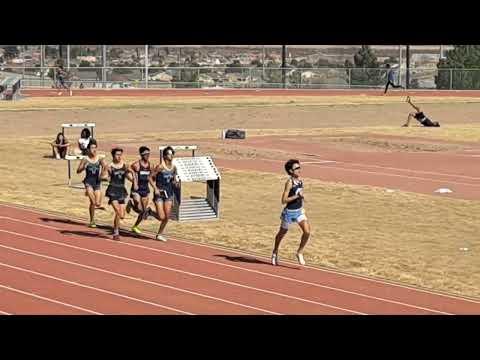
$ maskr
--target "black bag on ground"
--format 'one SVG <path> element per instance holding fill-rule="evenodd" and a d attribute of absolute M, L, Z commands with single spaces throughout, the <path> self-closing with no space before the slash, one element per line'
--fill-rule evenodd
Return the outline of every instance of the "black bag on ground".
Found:
<path fill-rule="evenodd" d="M 246 131 L 245 130 L 233 129 L 228 129 L 224 131 L 224 138 L 227 139 L 245 139 L 246 135 Z"/>

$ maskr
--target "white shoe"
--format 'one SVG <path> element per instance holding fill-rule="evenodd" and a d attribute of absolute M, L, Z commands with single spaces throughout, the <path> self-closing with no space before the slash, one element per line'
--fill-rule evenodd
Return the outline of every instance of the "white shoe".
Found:
<path fill-rule="evenodd" d="M 297 253 L 296 256 L 299 263 L 299 264 L 304 265 L 306 264 L 304 259 L 303 254 L 299 253 Z"/>
<path fill-rule="evenodd" d="M 271 258 L 271 262 L 273 266 L 277 266 L 278 264 L 278 255 L 273 253 Z"/>
<path fill-rule="evenodd" d="M 156 239 L 161 241 L 166 242 L 167 240 L 165 237 L 160 234 L 157 234 L 156 237 Z"/>

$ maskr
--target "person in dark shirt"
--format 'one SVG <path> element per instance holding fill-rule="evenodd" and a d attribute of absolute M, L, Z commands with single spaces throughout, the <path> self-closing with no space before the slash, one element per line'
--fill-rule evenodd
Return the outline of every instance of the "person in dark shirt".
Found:
<path fill-rule="evenodd" d="M 275 241 L 271 259 L 272 265 L 277 266 L 279 262 L 278 252 L 280 244 L 282 240 L 288 231 L 289 227 L 292 223 L 297 223 L 303 232 L 301 238 L 300 244 L 296 254 L 297 260 L 301 265 L 305 265 L 305 261 L 303 255 L 303 251 L 310 237 L 310 226 L 303 207 L 304 199 L 303 191 L 304 186 L 300 176 L 300 171 L 301 167 L 299 161 L 295 159 L 289 159 L 284 166 L 286 171 L 290 178 L 286 181 L 281 201 L 285 206 L 280 217 L 281 221 L 280 227 L 275 237 Z"/>
<path fill-rule="evenodd" d="M 53 153 L 53 157 L 57 159 L 64 159 L 67 154 L 70 144 L 68 141 L 61 132 L 59 133 L 58 133 L 56 138 L 51 144 Z"/>
<path fill-rule="evenodd" d="M 394 73 L 392 68 L 391 70 L 390 64 L 388 64 L 386 65 L 387 71 L 387 82 L 385 88 L 384 94 L 386 94 L 388 90 L 389 85 L 390 85 L 394 88 L 402 88 L 402 86 L 400 85 L 395 85 L 394 82 Z"/>
<path fill-rule="evenodd" d="M 416 112 L 414 113 L 409 113 L 407 121 L 403 126 L 408 127 L 412 118 L 416 119 L 420 124 L 426 127 L 440 127 L 440 125 L 438 122 L 430 120 L 421 110 L 420 108 L 412 103 L 410 98 L 408 95 L 406 101 L 414 108 Z"/>

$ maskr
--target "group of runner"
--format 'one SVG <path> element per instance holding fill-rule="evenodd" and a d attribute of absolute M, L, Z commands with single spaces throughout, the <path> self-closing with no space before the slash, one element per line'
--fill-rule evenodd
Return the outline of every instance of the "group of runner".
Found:
<path fill-rule="evenodd" d="M 85 158 L 81 160 L 77 170 L 78 174 L 85 172 L 83 183 L 85 187 L 85 195 L 90 199 L 89 212 L 90 218 L 89 227 L 95 228 L 95 210 L 106 210 L 102 205 L 101 180 L 108 180 L 109 184 L 104 195 L 109 198 L 108 204 L 112 206 L 115 214 L 113 222 L 113 240 L 120 240 L 120 223 L 125 217 L 125 213 L 130 213 L 132 209 L 138 214 L 137 219 L 131 231 L 137 234 L 141 234 L 139 226 L 141 222 L 151 216 L 160 221 L 156 239 L 162 241 L 167 241 L 164 232 L 170 216 L 175 194 L 175 188 L 180 186 L 175 165 L 173 164 L 174 150 L 170 145 L 164 149 L 160 163 L 153 166 L 149 159 L 150 149 L 145 146 L 139 148 L 140 159 L 129 165 L 123 158 L 123 149 L 116 147 L 111 150 L 112 161 L 108 163 L 96 153 L 98 145 L 96 139 L 90 139 Z M 149 207 L 150 197 L 150 185 L 153 189 L 153 202 L 155 206 L 155 210 Z M 126 178 L 131 182 L 130 199 L 125 182 Z"/>
<path fill-rule="evenodd" d="M 138 214 L 136 221 L 131 230 L 134 234 L 141 234 L 139 227 L 140 223 L 150 217 L 156 218 L 160 223 L 155 239 L 166 242 L 164 231 L 170 216 L 175 195 L 175 189 L 180 186 L 176 168 L 173 162 L 175 151 L 170 145 L 163 150 L 161 162 L 153 166 L 149 159 L 150 155 L 150 149 L 144 145 L 139 148 L 140 158 L 129 165 L 123 158 L 123 149 L 116 147 L 111 150 L 112 161 L 108 163 L 97 152 L 98 144 L 96 139 L 91 138 L 88 143 L 85 158 L 81 160 L 77 169 L 77 173 L 86 173 L 83 182 L 85 189 L 85 194 L 89 200 L 89 212 L 90 220 L 88 227 L 96 228 L 95 217 L 96 210 L 106 210 L 102 205 L 101 181 L 106 180 L 110 181 L 104 195 L 109 198 L 108 203 L 114 209 L 113 230 L 113 240 L 120 240 L 120 223 L 131 210 Z M 303 182 L 300 176 L 300 161 L 292 159 L 285 163 L 285 170 L 289 176 L 284 188 L 281 201 L 285 206 L 280 217 L 281 221 L 280 228 L 275 238 L 275 243 L 271 260 L 272 265 L 279 265 L 278 251 L 280 244 L 292 223 L 298 223 L 303 232 L 296 256 L 299 263 L 305 265 L 303 251 L 310 236 L 310 227 L 303 206 L 304 199 L 303 190 Z M 154 210 L 150 207 L 150 186 L 153 190 L 153 196 Z M 126 188 L 126 179 L 131 183 L 130 195 Z"/>

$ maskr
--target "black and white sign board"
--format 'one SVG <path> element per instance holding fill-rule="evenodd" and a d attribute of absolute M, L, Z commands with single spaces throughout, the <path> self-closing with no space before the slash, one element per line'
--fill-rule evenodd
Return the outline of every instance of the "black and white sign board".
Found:
<path fill-rule="evenodd" d="M 176 158 L 172 161 L 176 166 L 179 179 L 184 182 L 202 181 L 215 180 L 220 179 L 220 174 L 213 161 L 211 157 L 205 156 L 199 157 L 186 157 Z"/>

